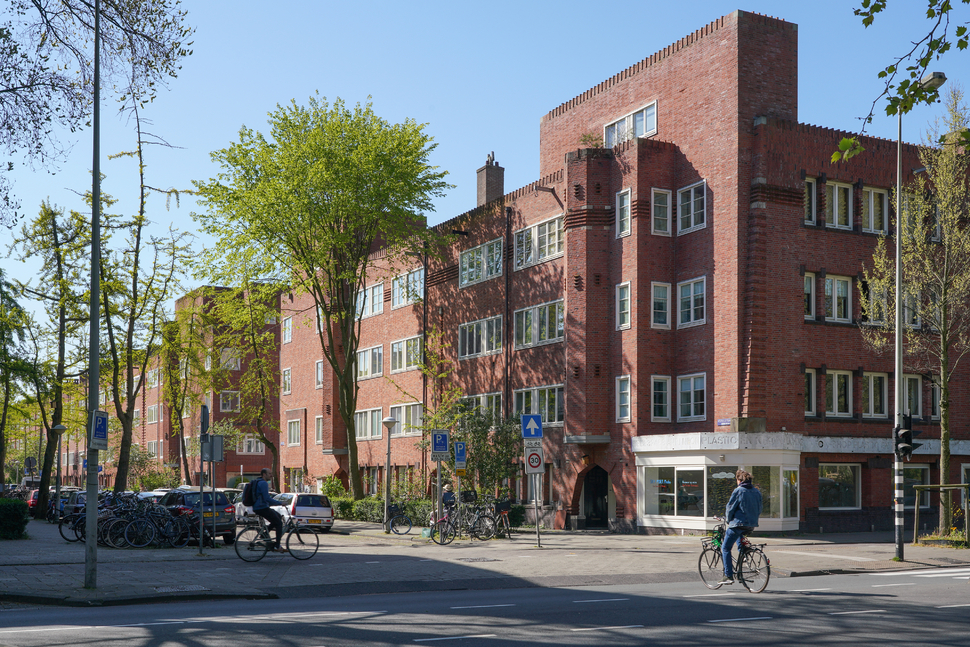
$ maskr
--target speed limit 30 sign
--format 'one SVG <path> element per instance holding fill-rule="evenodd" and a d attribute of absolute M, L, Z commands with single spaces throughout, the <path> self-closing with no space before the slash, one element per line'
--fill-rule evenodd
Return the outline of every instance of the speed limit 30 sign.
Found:
<path fill-rule="evenodd" d="M 543 451 L 541 446 L 527 446 L 524 453 L 525 463 L 525 474 L 541 474 L 545 472 Z"/>

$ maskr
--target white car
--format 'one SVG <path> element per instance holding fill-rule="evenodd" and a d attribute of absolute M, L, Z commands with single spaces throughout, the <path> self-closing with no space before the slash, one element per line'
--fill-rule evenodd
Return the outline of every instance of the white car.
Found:
<path fill-rule="evenodd" d="M 247 523 L 251 518 L 255 516 L 253 512 L 252 506 L 245 506 L 242 502 L 242 492 L 233 499 L 233 503 L 235 508 L 235 519 L 237 523 Z M 284 521 L 290 515 L 282 502 L 278 505 L 272 505 L 271 508 L 277 511 L 283 517 Z M 270 495 L 275 498 L 278 494 L 270 491 Z"/>
<path fill-rule="evenodd" d="M 334 515 L 332 506 L 327 496 L 322 494 L 304 493 L 282 493 L 273 497 L 284 505 L 283 520 L 293 517 L 298 524 L 305 525 L 321 532 L 328 532 L 334 525 Z"/>

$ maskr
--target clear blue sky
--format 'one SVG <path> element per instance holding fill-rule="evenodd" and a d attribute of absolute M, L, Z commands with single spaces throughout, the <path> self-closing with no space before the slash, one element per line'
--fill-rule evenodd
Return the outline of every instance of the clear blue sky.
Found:
<path fill-rule="evenodd" d="M 882 87 L 875 74 L 928 29 L 923 0 L 895 3 L 866 30 L 851 9 L 860 2 L 825 0 L 814 3 L 753 0 L 743 5 L 719 0 L 694 0 L 684 3 L 620 0 L 598 6 L 587 1 L 391 2 L 288 1 L 278 3 L 206 0 L 185 2 L 196 31 L 193 56 L 184 61 L 182 72 L 143 114 L 152 123 L 149 129 L 180 149 L 150 149 L 147 155 L 147 181 L 157 187 L 191 188 L 192 179 L 206 179 L 218 173 L 208 154 L 235 141 L 240 125 L 266 131 L 266 113 L 293 99 L 301 103 L 316 91 L 330 99 L 340 97 L 351 104 L 372 98 L 375 111 L 390 122 L 411 118 L 426 124 L 438 145 L 432 162 L 449 172 L 454 189 L 437 201 L 435 213 L 426 214 L 433 225 L 475 207 L 475 173 L 491 150 L 506 171 L 506 192 L 538 179 L 538 119 L 554 107 L 736 8 L 774 16 L 799 25 L 799 121 L 854 132 Z M 13 180 L 24 211 L 33 216 L 44 198 L 65 208 L 82 208 L 77 192 L 90 189 L 91 130 L 74 138 L 71 154 L 55 175 L 21 165 Z M 132 149 L 133 129 L 106 102 L 102 120 L 102 190 L 122 200 L 116 210 L 133 210 L 138 188 L 133 162 L 107 159 L 108 154 Z M 190 214 L 196 205 L 190 196 L 167 212 L 163 198 L 155 197 L 148 213 L 159 229 L 195 230 Z M 940 106 L 918 108 L 904 118 L 904 140 L 919 141 L 928 121 L 940 113 Z M 970 54 L 952 53 L 933 68 L 946 72 L 950 84 L 964 82 Z M 896 139 L 896 118 L 886 116 L 880 104 L 869 134 Z M 2 257 L 0 263 L 12 276 L 23 276 L 30 270 Z M 1 230 L 0 239 L 5 249 L 11 233 Z"/>

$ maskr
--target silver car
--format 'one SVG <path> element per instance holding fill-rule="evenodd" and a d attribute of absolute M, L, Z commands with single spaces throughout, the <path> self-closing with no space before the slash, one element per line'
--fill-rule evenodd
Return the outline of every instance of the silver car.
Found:
<path fill-rule="evenodd" d="M 333 527 L 334 519 L 333 508 L 327 496 L 322 494 L 300 493 L 282 493 L 274 497 L 284 508 L 284 520 L 292 516 L 298 524 L 307 526 L 322 532 L 327 532 Z"/>

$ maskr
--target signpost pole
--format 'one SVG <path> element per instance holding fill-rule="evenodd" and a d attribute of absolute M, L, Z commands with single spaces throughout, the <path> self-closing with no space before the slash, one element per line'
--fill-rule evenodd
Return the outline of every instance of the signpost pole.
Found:
<path fill-rule="evenodd" d="M 539 500 L 541 488 L 541 474 L 533 474 L 534 484 L 534 494 L 533 498 L 534 502 L 537 547 L 541 548 L 539 506 Z"/>
<path fill-rule="evenodd" d="M 442 515 L 442 494 L 441 471 L 441 461 L 436 461 L 437 469 L 436 467 L 437 481 L 437 497 L 436 504 L 437 512 L 435 518 L 436 521 L 440 519 Z"/>

